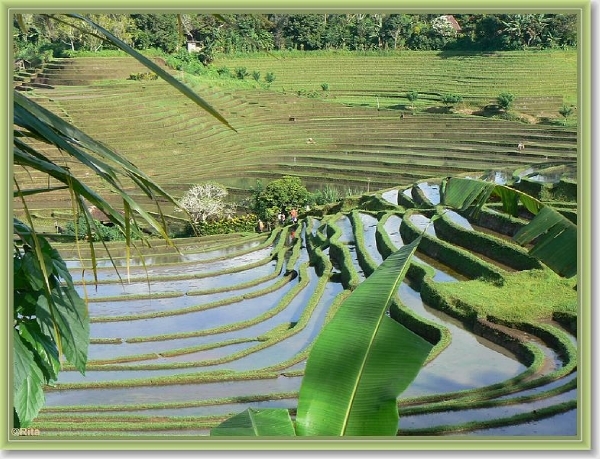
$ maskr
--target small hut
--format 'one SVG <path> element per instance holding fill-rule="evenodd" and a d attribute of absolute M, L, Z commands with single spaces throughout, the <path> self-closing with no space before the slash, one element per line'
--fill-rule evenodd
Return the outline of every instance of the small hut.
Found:
<path fill-rule="evenodd" d="M 456 33 L 460 33 L 462 30 L 461 26 L 459 24 L 453 15 L 445 15 L 442 17 L 445 17 L 448 21 Z"/>

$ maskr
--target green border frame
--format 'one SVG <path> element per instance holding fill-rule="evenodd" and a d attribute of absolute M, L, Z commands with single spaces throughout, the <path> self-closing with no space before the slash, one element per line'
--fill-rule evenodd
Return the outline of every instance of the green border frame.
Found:
<path fill-rule="evenodd" d="M 594 420 L 592 401 L 592 313 L 592 247 L 591 243 L 592 209 L 592 134 L 592 10 L 599 7 L 594 0 L 448 0 L 405 0 L 400 3 L 389 0 L 366 1 L 356 0 L 287 0 L 284 7 L 272 0 L 247 1 L 239 0 L 199 1 L 181 0 L 167 3 L 168 7 L 157 0 L 121 0 L 87 1 L 65 0 L 52 2 L 29 0 L 0 0 L 0 16 L 7 29 L 0 37 L 6 70 L 0 75 L 8 108 L 2 130 L 8 152 L 10 151 L 12 108 L 11 99 L 11 17 L 14 12 L 69 11 L 155 11 L 168 12 L 200 10 L 208 12 L 228 11 L 235 12 L 271 12 L 275 10 L 289 12 L 340 11 L 359 10 L 367 12 L 396 10 L 409 13 L 430 12 L 450 13 L 469 12 L 509 13 L 537 11 L 547 13 L 561 11 L 580 14 L 578 122 L 579 165 L 578 169 L 579 197 L 579 295 L 581 308 L 578 320 L 580 341 L 578 369 L 579 384 L 578 403 L 578 436 L 575 440 L 562 437 L 483 437 L 345 438 L 242 439 L 205 437 L 196 439 L 181 438 L 167 439 L 144 438 L 116 440 L 112 439 L 94 440 L 45 439 L 32 437 L 27 439 L 9 440 L 9 429 L 12 422 L 12 411 L 9 406 L 11 385 L 9 375 L 11 333 L 9 308 L 7 308 L 4 339 L 0 340 L 0 360 L 3 370 L 1 405 L 3 415 L 0 422 L 0 442 L 2 450 L 180 450 L 235 451 L 264 450 L 379 451 L 386 450 L 425 451 L 474 450 L 483 451 L 506 450 L 529 451 L 551 450 L 560 451 L 592 450 L 591 424 Z M 12 282 L 10 256 L 11 236 L 8 230 L 12 207 L 12 162 L 7 152 L 7 162 L 0 165 L 6 188 L 5 214 L 8 224 L 2 227 L 3 250 L 8 264 L 2 264 L 2 286 L 6 288 L 6 305 L 13 303 L 9 288 Z"/>

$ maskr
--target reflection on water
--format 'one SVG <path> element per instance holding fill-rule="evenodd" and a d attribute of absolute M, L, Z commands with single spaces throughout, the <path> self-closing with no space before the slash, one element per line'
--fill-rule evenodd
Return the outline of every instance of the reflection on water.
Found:
<path fill-rule="evenodd" d="M 439 184 L 430 183 L 426 182 L 422 182 L 418 184 L 419 189 L 421 189 L 426 199 L 433 205 L 438 205 L 440 202 L 440 197 Z"/>
<path fill-rule="evenodd" d="M 130 256 L 129 261 L 129 267 L 140 267 L 154 265 L 181 264 L 204 261 L 228 256 L 232 255 L 236 252 L 244 252 L 252 249 L 263 243 L 263 240 L 255 240 L 204 252 L 183 252 L 184 247 L 180 247 L 183 253 L 149 253 L 142 256 Z M 118 248 L 111 248 L 110 251 L 112 258 L 112 262 L 108 257 L 104 258 L 96 258 L 96 268 L 113 268 L 113 261 L 115 267 L 127 267 L 127 262 L 125 250 Z M 82 263 L 78 258 L 77 260 L 65 260 L 68 268 L 80 268 L 84 266 L 90 268 L 91 260 L 86 260 Z M 132 249 L 132 254 L 137 253 Z M 190 251 L 190 246 L 186 248 Z"/>
<path fill-rule="evenodd" d="M 208 263 L 202 261 L 190 263 L 170 265 L 172 264 L 148 264 L 145 266 L 133 266 L 128 271 L 121 269 L 116 272 L 114 268 L 105 268 L 97 270 L 97 276 L 99 281 L 110 281 L 119 282 L 119 277 L 126 281 L 128 273 L 131 279 L 144 279 L 152 277 L 175 275 L 179 276 L 189 274 L 217 272 L 269 259 L 272 251 L 272 245 L 265 248 L 223 259 L 214 260 Z M 94 281 L 94 273 L 89 269 L 82 273 L 80 272 L 75 275 L 75 280 L 84 280 L 89 283 Z"/>
<path fill-rule="evenodd" d="M 470 222 L 464 217 L 456 212 L 452 210 L 447 210 L 444 212 L 444 216 L 454 223 L 468 230 L 472 230 L 474 229 Z"/>
<path fill-rule="evenodd" d="M 362 223 L 363 229 L 363 237 L 365 249 L 369 255 L 378 265 L 382 263 L 383 259 L 380 253 L 377 248 L 376 235 L 378 219 L 371 215 L 363 213 L 359 214 Z"/>
<path fill-rule="evenodd" d="M 423 368 L 409 388 L 402 394 L 402 398 L 422 395 L 448 392 L 479 387 L 500 382 L 522 373 L 526 368 L 511 354 L 499 353 L 495 344 L 483 338 L 472 334 L 466 330 L 461 322 L 441 312 L 424 305 L 419 294 L 406 283 L 402 283 L 398 293 L 402 303 L 422 317 L 444 325 L 449 330 L 452 337 L 450 345 L 435 359 Z M 460 367 L 460 372 L 455 371 Z"/>
<path fill-rule="evenodd" d="M 422 214 L 415 213 L 410 215 L 409 218 L 410 222 L 421 231 L 426 230 L 426 233 L 431 236 L 436 237 L 435 229 L 429 218 Z"/>
<path fill-rule="evenodd" d="M 137 320 L 97 323 L 90 323 L 90 336 L 101 338 L 127 338 L 159 335 L 168 331 L 183 333 L 204 330 L 234 322 L 248 320 L 261 314 L 274 307 L 293 286 L 294 282 L 290 282 L 273 292 L 254 298 L 244 298 L 230 304 L 200 311 L 177 315 Z"/>
<path fill-rule="evenodd" d="M 281 376 L 277 378 L 237 381 L 224 381 L 195 384 L 144 386 L 128 388 L 76 389 L 51 391 L 46 394 L 46 406 L 77 405 L 94 405 L 101 402 L 117 405 L 127 405 L 131 404 L 194 401 L 206 399 L 230 397 L 247 396 L 259 393 L 266 394 L 270 393 L 294 391 L 299 389 L 300 378 Z"/>
<path fill-rule="evenodd" d="M 398 196 L 399 190 L 397 189 L 393 189 L 382 193 L 382 199 L 392 204 L 397 205 L 398 203 Z"/>
<path fill-rule="evenodd" d="M 97 289 L 92 285 L 85 287 L 88 297 L 94 299 L 100 299 L 103 297 L 122 296 L 125 300 L 127 295 L 148 295 L 168 292 L 175 293 L 182 295 L 189 291 L 204 290 L 220 288 L 230 285 L 245 283 L 255 279 L 259 279 L 273 273 L 276 263 L 275 261 L 261 266 L 253 267 L 251 270 L 203 277 L 196 279 L 173 280 L 167 281 L 134 282 L 128 283 L 124 280 L 123 284 L 117 283 L 105 284 L 99 285 Z M 83 295 L 84 286 L 78 285 L 76 289 L 80 295 Z M 207 274 L 209 273 L 202 271 L 197 272 Z"/>
<path fill-rule="evenodd" d="M 459 280 L 466 280 L 467 277 L 453 270 L 447 266 L 424 254 L 418 253 L 413 256 L 413 259 L 420 264 L 428 266 L 434 269 L 435 273 L 433 277 L 434 280 L 440 282 L 445 282 Z M 385 223 L 384 227 L 391 241 L 396 249 L 400 249 L 404 244 L 404 242 L 399 231 L 400 225 L 403 218 L 392 214 Z"/>

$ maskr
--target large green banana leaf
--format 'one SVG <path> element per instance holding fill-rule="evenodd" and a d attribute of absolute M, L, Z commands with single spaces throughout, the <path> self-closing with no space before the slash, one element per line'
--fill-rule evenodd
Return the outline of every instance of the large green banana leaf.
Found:
<path fill-rule="evenodd" d="M 514 237 L 515 242 L 523 245 L 535 240 L 535 245 L 530 251 L 531 255 L 541 260 L 549 267 L 560 275 L 566 277 L 571 277 L 577 274 L 577 227 L 570 221 L 551 207 L 544 206 L 530 223 L 521 229 Z"/>
<path fill-rule="evenodd" d="M 396 435 L 398 427 L 398 415 L 397 398 L 415 378 L 432 348 L 431 344 L 387 316 L 388 307 L 408 269 L 410 260 L 420 241 L 419 237 L 390 256 L 347 298 L 334 317 L 324 328 L 315 342 L 308 359 L 299 395 L 296 423 L 297 436 L 335 436 Z"/>
<path fill-rule="evenodd" d="M 261 409 L 259 410 L 250 408 L 230 418 L 211 430 L 210 435 L 213 436 L 294 436 L 295 434 L 293 423 L 290 417 L 288 410 L 283 408 Z"/>
<path fill-rule="evenodd" d="M 211 435 L 228 436 L 294 436 L 357 436 L 378 435 L 395 436 L 398 428 L 398 414 L 397 397 L 414 380 L 432 348 L 431 344 L 387 316 L 389 305 L 405 275 L 421 236 L 386 259 L 343 303 L 334 317 L 320 333 L 311 350 L 300 390 L 295 430 L 287 409 L 247 410 L 225 421 L 211 431 Z"/>
<path fill-rule="evenodd" d="M 534 247 L 528 252 L 561 276 L 571 277 L 577 274 L 577 226 L 557 211 L 529 195 L 509 187 L 475 179 L 455 178 L 446 178 L 443 183 L 441 189 L 442 204 L 461 210 L 467 210 L 474 214 L 479 211 L 492 194 L 499 196 L 502 201 L 504 210 L 511 215 L 517 215 L 518 205 L 520 201 L 535 217 L 516 234 L 513 239 L 521 245 L 534 242 Z"/>

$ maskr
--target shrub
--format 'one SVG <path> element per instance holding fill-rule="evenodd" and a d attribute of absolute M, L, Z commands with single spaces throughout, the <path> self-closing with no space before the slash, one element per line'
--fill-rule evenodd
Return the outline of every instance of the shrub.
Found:
<path fill-rule="evenodd" d="M 329 89 L 329 84 L 327 83 L 323 83 L 322 82 L 321 87 L 323 91 L 328 91 Z"/>
<path fill-rule="evenodd" d="M 573 112 L 573 107 L 565 104 L 559 109 L 559 114 L 563 116 L 564 118 L 564 123 L 566 124 L 567 119 Z"/>
<path fill-rule="evenodd" d="M 265 76 L 265 81 L 269 84 L 270 84 L 275 81 L 275 76 L 273 72 L 268 72 Z"/>
<path fill-rule="evenodd" d="M 502 92 L 497 98 L 497 102 L 499 107 L 504 110 L 508 110 L 512 105 L 514 101 L 515 97 L 512 93 Z"/>
<path fill-rule="evenodd" d="M 442 97 L 442 103 L 447 106 L 451 106 L 456 104 L 462 102 L 463 99 L 461 95 L 457 94 L 447 94 Z"/>
<path fill-rule="evenodd" d="M 327 183 L 322 189 L 316 191 L 311 194 L 311 200 L 313 204 L 318 205 L 322 205 L 339 201 L 340 199 L 340 194 L 338 190 Z"/>
<path fill-rule="evenodd" d="M 248 71 L 247 71 L 246 67 L 237 67 L 235 70 L 235 74 L 237 78 L 241 80 L 245 79 L 245 77 L 249 75 Z"/>
<path fill-rule="evenodd" d="M 158 78 L 157 74 L 153 72 L 138 72 L 140 73 L 136 73 L 130 74 L 130 75 L 128 79 L 131 80 L 144 81 L 153 80 L 157 80 Z"/>
<path fill-rule="evenodd" d="M 253 79 L 257 82 L 259 82 L 260 78 L 260 72 L 258 71 L 253 71 L 252 75 Z"/>
<path fill-rule="evenodd" d="M 210 221 L 200 222 L 194 224 L 196 231 L 194 234 L 201 236 L 220 234 L 226 234 L 242 232 L 254 232 L 258 221 L 257 215 L 248 214 L 246 215 L 222 218 Z"/>
<path fill-rule="evenodd" d="M 95 227 L 90 228 L 92 233 L 94 242 L 103 241 L 125 241 L 125 236 L 119 228 L 112 226 L 106 226 L 94 219 Z M 76 236 L 77 239 L 83 239 L 87 238 L 88 232 L 88 224 L 86 219 L 84 216 L 80 216 L 77 221 L 77 231 L 75 231 L 75 224 L 73 220 L 66 223 L 64 233 L 65 235 Z"/>
<path fill-rule="evenodd" d="M 217 69 L 217 71 L 218 75 L 222 77 L 226 77 L 230 76 L 230 71 L 228 67 L 221 67 Z"/>

